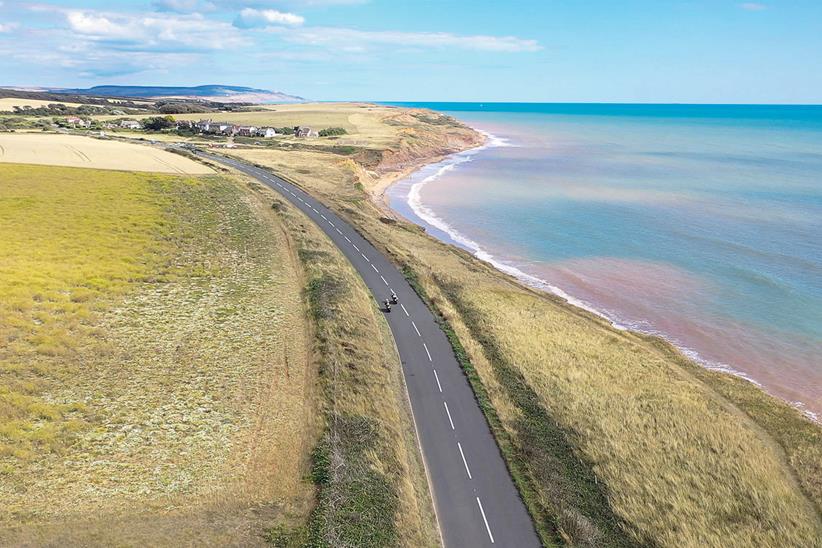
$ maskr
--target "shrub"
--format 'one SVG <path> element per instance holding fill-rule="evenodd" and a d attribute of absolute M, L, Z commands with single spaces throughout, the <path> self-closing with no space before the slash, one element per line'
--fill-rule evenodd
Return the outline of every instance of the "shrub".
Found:
<path fill-rule="evenodd" d="M 323 129 L 319 131 L 319 136 L 322 137 L 333 136 L 346 135 L 347 133 L 346 129 L 341 127 L 334 127 L 330 128 Z"/>

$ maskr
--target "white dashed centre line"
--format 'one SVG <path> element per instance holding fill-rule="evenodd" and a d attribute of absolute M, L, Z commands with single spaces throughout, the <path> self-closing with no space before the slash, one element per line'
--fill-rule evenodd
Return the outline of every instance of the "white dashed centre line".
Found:
<path fill-rule="evenodd" d="M 381 276 L 381 278 L 385 285 L 387 286 L 389 285 L 387 281 L 384 277 L 385 276 Z"/>
<path fill-rule="evenodd" d="M 495 542 L 483 508 L 479 496 L 476 499 L 488 534 L 490 541 L 492 544 Z"/>
<path fill-rule="evenodd" d="M 436 369 L 434 369 L 434 374 L 437 384 L 440 393 L 444 392 L 442 390 L 442 389 L 438 375 Z"/>
<path fill-rule="evenodd" d="M 405 316 L 410 316 L 408 312 L 402 303 L 401 302 L 401 307 L 404 312 L 407 315 Z"/>
<path fill-rule="evenodd" d="M 321 213 L 321 218 L 322 218 L 327 221 L 328 220 L 323 213 L 322 215 Z"/>
<path fill-rule="evenodd" d="M 328 221 L 331 226 L 336 228 L 336 226 L 333 222 L 329 220 L 330 221 Z"/>
<path fill-rule="evenodd" d="M 350 243 L 351 243 L 351 241 L 349 237 L 347 236 L 345 236 L 346 241 Z"/>
<path fill-rule="evenodd" d="M 473 479 L 469 468 L 462 448 L 460 442 L 457 442 L 458 448 L 460 453 L 469 479 Z"/>
<path fill-rule="evenodd" d="M 429 361 L 432 362 L 432 357 L 429 351 L 426 343 L 423 343 L 423 345 L 426 351 Z"/>
<path fill-rule="evenodd" d="M 365 260 L 370 262 L 366 256 L 361 252 L 360 255 L 361 253 L 361 255 Z"/>
<path fill-rule="evenodd" d="M 334 227 L 336 228 L 335 229 L 338 234 L 342 234 L 342 233 L 339 228 Z"/>
<path fill-rule="evenodd" d="M 455 430 L 454 424 L 449 410 L 446 402 L 443 402 L 448 419 L 452 430 Z M 467 463 L 466 465 L 466 470 L 467 468 Z M 469 478 L 470 476 L 470 471 L 469 473 Z M 463 459 L 464 461 L 464 457 L 463 455 Z"/>
<path fill-rule="evenodd" d="M 371 265 L 375 272 L 379 273 L 379 271 L 376 266 L 374 266 L 373 264 Z"/>
<path fill-rule="evenodd" d="M 411 322 L 417 334 L 417 335 L 421 337 L 421 334 L 418 329 L 414 321 L 412 320 Z"/>
<path fill-rule="evenodd" d="M 357 249 L 358 253 L 360 250 L 357 245 L 352 243 L 352 245 L 356 251 Z"/>

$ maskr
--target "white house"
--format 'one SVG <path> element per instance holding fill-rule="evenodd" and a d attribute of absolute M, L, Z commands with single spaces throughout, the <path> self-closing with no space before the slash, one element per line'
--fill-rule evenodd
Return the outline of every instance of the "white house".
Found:
<path fill-rule="evenodd" d="M 267 127 L 265 128 L 260 128 L 258 131 L 258 135 L 265 138 L 271 138 L 277 135 L 277 131 L 273 128 Z"/>
<path fill-rule="evenodd" d="M 138 121 L 134 120 L 124 120 L 120 122 L 120 127 L 124 129 L 128 129 L 133 130 L 141 129 L 142 125 Z"/>

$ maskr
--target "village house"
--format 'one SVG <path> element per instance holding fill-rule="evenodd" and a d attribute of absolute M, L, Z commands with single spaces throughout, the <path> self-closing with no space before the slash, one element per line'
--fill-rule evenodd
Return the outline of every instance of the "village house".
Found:
<path fill-rule="evenodd" d="M 236 130 L 236 134 L 241 136 L 250 137 L 257 135 L 258 128 L 254 126 L 239 126 Z"/>
<path fill-rule="evenodd" d="M 136 120 L 124 120 L 120 122 L 120 127 L 124 129 L 137 130 L 142 128 L 141 123 Z"/>
<path fill-rule="evenodd" d="M 67 117 L 66 122 L 76 127 L 89 127 L 90 123 L 78 117 Z"/>
<path fill-rule="evenodd" d="M 175 125 L 176 123 L 176 128 L 179 129 L 191 130 L 195 128 L 195 124 L 193 121 L 189 120 L 176 120 Z"/>
<path fill-rule="evenodd" d="M 234 125 L 221 122 L 210 122 L 208 129 L 204 131 L 207 133 L 227 135 L 232 135 L 234 131 Z"/>
<path fill-rule="evenodd" d="M 236 135 L 250 137 L 259 136 L 269 138 L 273 137 L 278 134 L 275 129 L 270 127 L 242 126 L 232 124 L 225 122 L 215 122 L 211 120 L 201 120 L 195 123 L 186 121 L 178 121 L 178 128 L 183 127 L 188 128 L 201 133 L 219 135 L 227 135 L 231 136 Z M 186 123 L 191 125 L 180 126 Z"/>
<path fill-rule="evenodd" d="M 317 137 L 318 133 L 309 127 L 301 126 L 296 126 L 294 129 L 294 133 L 295 137 L 302 138 Z"/>

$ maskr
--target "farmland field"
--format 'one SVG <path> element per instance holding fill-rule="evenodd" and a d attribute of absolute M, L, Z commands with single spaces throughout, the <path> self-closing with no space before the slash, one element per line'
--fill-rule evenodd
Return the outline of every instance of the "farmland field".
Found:
<path fill-rule="evenodd" d="M 0 133 L 0 163 L 40 164 L 131 171 L 144 171 L 185 174 L 200 174 L 213 173 L 208 167 L 184 157 L 150 147 L 116 141 L 69 135 L 38 133 Z"/>
<path fill-rule="evenodd" d="M 306 480 L 308 455 L 316 440 L 315 371 L 311 364 L 299 262 L 285 231 L 268 204 L 232 179 L 9 164 L 0 164 L 0 419 L 0 545 L 39 544 L 83 544 L 262 543 L 264 530 L 272 524 L 304 519 L 312 504 L 313 488 Z"/>
<path fill-rule="evenodd" d="M 50 101 L 33 99 L 13 98 L 0 98 L 0 112 L 12 112 L 14 106 L 24 107 L 28 106 L 34 108 L 45 107 L 51 104 L 58 104 L 73 107 L 81 106 L 81 103 L 73 103 L 57 101 Z"/>

